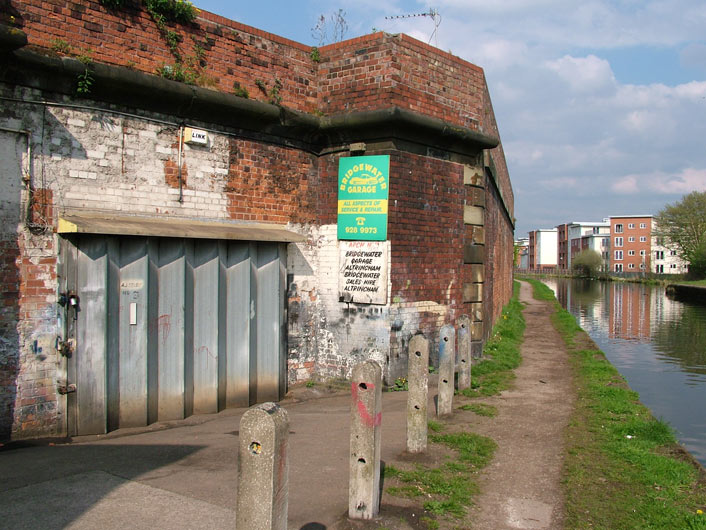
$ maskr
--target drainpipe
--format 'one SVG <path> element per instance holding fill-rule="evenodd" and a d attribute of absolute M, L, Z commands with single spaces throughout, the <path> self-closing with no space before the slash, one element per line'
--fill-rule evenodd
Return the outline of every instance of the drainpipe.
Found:
<path fill-rule="evenodd" d="M 184 126 L 180 124 L 179 129 L 178 156 L 178 174 L 179 192 L 179 196 L 178 201 L 183 204 L 184 201 L 183 196 L 183 186 L 182 163 L 183 137 L 184 131 Z"/>

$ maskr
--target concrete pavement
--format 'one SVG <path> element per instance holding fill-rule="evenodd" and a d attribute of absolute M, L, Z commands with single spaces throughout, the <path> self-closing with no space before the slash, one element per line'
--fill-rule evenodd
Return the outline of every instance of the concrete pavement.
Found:
<path fill-rule="evenodd" d="M 175 529 L 235 528 L 238 428 L 243 409 L 233 409 L 214 415 L 195 416 L 182 421 L 159 424 L 143 429 L 122 430 L 103 436 L 78 437 L 69 443 L 64 442 L 8 445 L 0 450 L 0 528 L 24 529 L 165 528 Z M 281 405 L 288 410 L 290 419 L 289 528 L 314 530 L 352 527 L 347 520 L 350 395 L 345 392 L 312 399 L 318 389 L 297 388 Z M 382 460 L 395 460 L 406 448 L 406 392 L 391 392 L 383 396 Z M 433 415 L 436 388 L 430 388 L 430 419 Z"/>

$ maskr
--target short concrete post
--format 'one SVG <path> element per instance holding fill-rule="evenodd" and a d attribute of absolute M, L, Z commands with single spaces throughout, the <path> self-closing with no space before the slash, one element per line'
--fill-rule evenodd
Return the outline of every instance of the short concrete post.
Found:
<path fill-rule="evenodd" d="M 457 343 L 458 347 L 458 389 L 462 390 L 470 388 L 471 384 L 471 347 L 470 324 L 470 318 L 466 315 L 462 315 L 458 320 L 458 339 Z"/>
<path fill-rule="evenodd" d="M 352 393 L 350 449 L 349 517 L 353 519 L 372 519 L 378 514 L 380 498 L 380 470 L 382 399 L 382 369 L 376 361 L 368 360 L 353 367 L 351 385 Z"/>
<path fill-rule="evenodd" d="M 439 374 L 438 387 L 437 410 L 437 416 L 444 416 L 452 413 L 454 388 L 455 362 L 455 334 L 453 326 L 446 325 L 441 328 L 439 339 Z"/>
<path fill-rule="evenodd" d="M 257 405 L 246 411 L 240 421 L 239 440 L 236 526 L 237 530 L 287 530 L 288 499 L 288 445 L 289 423 L 287 411 L 276 404 L 271 402 Z"/>
<path fill-rule="evenodd" d="M 427 450 L 427 412 L 428 390 L 428 369 L 429 349 L 428 340 L 421 335 L 416 335 L 410 340 L 408 352 L 408 378 L 407 423 L 407 452 L 412 453 L 420 453 Z"/>

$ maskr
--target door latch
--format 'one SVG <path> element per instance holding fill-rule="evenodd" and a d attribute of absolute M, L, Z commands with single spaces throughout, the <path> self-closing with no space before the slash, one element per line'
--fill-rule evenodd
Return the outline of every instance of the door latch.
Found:
<path fill-rule="evenodd" d="M 67 384 L 63 385 L 58 385 L 58 393 L 62 395 L 65 395 L 71 393 L 76 392 L 76 384 Z"/>
<path fill-rule="evenodd" d="M 57 336 L 56 349 L 62 356 L 67 357 L 71 357 L 75 344 L 75 340 L 72 338 L 65 340 L 61 340 Z"/>

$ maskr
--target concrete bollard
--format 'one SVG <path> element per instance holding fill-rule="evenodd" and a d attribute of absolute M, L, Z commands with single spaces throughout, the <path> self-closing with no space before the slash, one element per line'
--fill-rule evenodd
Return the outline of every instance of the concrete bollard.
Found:
<path fill-rule="evenodd" d="M 458 389 L 463 390 L 471 387 L 471 347 L 470 324 L 470 318 L 466 315 L 462 315 L 458 320 L 458 338 L 457 342 L 458 350 Z"/>
<path fill-rule="evenodd" d="M 429 350 L 428 340 L 421 335 L 416 335 L 410 340 L 408 352 L 408 378 L 407 423 L 407 452 L 412 453 L 420 453 L 426 451 L 428 434 L 427 429 L 428 374 Z"/>
<path fill-rule="evenodd" d="M 353 519 L 372 519 L 378 514 L 380 499 L 380 472 L 382 397 L 382 369 L 376 361 L 368 360 L 353 367 L 351 385 L 352 393 L 350 447 L 349 517 Z"/>
<path fill-rule="evenodd" d="M 441 328 L 439 339 L 439 374 L 438 387 L 437 410 L 437 416 L 444 416 L 452 413 L 454 389 L 455 363 L 455 334 L 453 326 L 446 325 Z"/>
<path fill-rule="evenodd" d="M 287 411 L 271 401 L 251 407 L 241 418 L 239 432 L 238 477 L 236 524 L 237 530 L 287 530 L 288 499 L 288 445 L 289 423 Z"/>

